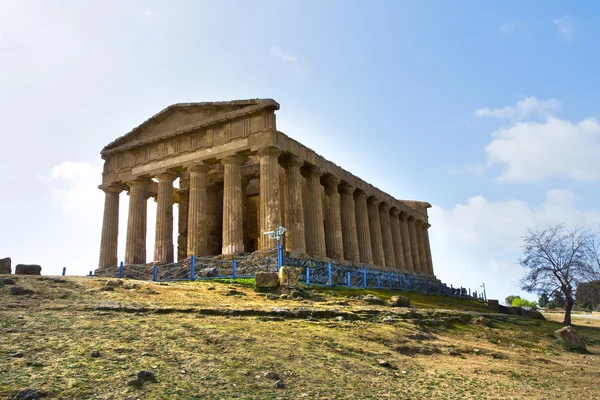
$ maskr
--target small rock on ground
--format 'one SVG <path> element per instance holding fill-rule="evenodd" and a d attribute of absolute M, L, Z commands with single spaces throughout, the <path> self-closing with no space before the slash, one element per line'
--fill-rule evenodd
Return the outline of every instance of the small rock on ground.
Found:
<path fill-rule="evenodd" d="M 104 286 L 99 290 L 104 291 L 114 291 L 114 286 Z"/>
<path fill-rule="evenodd" d="M 383 300 L 376 296 L 371 294 L 368 294 L 362 297 L 363 302 L 364 301 L 371 304 L 383 304 Z"/>
<path fill-rule="evenodd" d="M 16 282 L 12 279 L 10 278 L 6 278 L 1 281 L 6 285 L 14 285 L 15 283 Z"/>
<path fill-rule="evenodd" d="M 279 375 L 275 372 L 273 371 L 269 371 L 265 373 L 265 377 L 268 379 L 276 380 L 276 381 L 280 380 L 280 379 Z"/>
<path fill-rule="evenodd" d="M 27 293 L 27 292 L 23 287 L 19 286 L 14 286 L 10 288 L 10 294 L 13 295 L 23 295 Z"/>
<path fill-rule="evenodd" d="M 101 356 L 100 352 L 97 350 L 93 350 L 91 353 L 91 357 L 93 358 L 97 358 Z"/>
<path fill-rule="evenodd" d="M 155 382 L 156 380 L 154 373 L 144 370 L 142 370 L 137 373 L 137 377 L 142 380 L 144 381 Z"/>
<path fill-rule="evenodd" d="M 35 389 L 27 388 L 22 390 L 15 396 L 15 400 L 36 400 L 40 399 L 43 395 L 43 393 L 37 389 Z"/>
<path fill-rule="evenodd" d="M 283 389 L 285 386 L 283 382 L 284 381 L 279 380 L 278 379 L 275 383 L 276 388 L 281 389 Z"/>
<path fill-rule="evenodd" d="M 22 358 L 24 355 L 25 354 L 21 351 L 19 351 L 10 355 L 12 356 L 10 357 L 15 358 Z"/>

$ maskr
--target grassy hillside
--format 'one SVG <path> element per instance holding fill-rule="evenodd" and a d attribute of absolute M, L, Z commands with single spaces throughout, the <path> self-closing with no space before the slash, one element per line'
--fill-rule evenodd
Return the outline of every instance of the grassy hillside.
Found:
<path fill-rule="evenodd" d="M 542 399 L 600 398 L 598 352 L 600 348 L 600 325 L 598 321 L 578 319 L 577 331 L 587 339 L 590 355 L 566 352 L 552 334 L 561 325 L 554 321 L 540 321 L 491 314 L 478 302 L 403 292 L 414 304 L 410 309 L 368 304 L 357 297 L 369 292 L 386 299 L 398 292 L 324 288 L 309 290 L 310 298 L 297 300 L 270 300 L 253 290 L 250 282 L 198 282 L 168 283 L 136 282 L 137 288 L 118 287 L 113 291 L 101 291 L 107 279 L 87 278 L 16 277 L 18 284 L 35 293 L 21 296 L 9 295 L 9 286 L 0 286 L 0 398 L 13 398 L 23 388 L 39 389 L 47 398 L 74 399 L 199 399 L 212 398 L 271 399 L 413 399 L 428 398 L 451 399 Z M 141 369 L 152 372 L 156 378 L 137 387 L 128 384 Z"/>

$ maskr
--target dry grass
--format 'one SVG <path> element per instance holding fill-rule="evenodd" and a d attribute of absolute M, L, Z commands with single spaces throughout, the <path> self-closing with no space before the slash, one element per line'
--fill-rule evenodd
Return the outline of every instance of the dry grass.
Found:
<path fill-rule="evenodd" d="M 206 398 L 279 399 L 302 398 L 327 399 L 419 399 L 423 398 L 456 399 L 542 399 L 600 398 L 600 390 L 596 384 L 600 371 L 597 355 L 600 348 L 600 322 L 583 323 L 575 328 L 588 340 L 590 355 L 565 352 L 551 333 L 561 325 L 553 321 L 538 321 L 486 314 L 478 303 L 409 293 L 416 308 L 399 312 L 387 306 L 372 306 L 350 296 L 363 295 L 365 291 L 320 289 L 314 294 L 317 301 L 267 300 L 248 286 L 213 282 L 180 283 L 163 286 L 149 282 L 134 290 L 98 291 L 104 281 L 91 278 L 67 278 L 65 282 L 31 277 L 19 279 L 19 284 L 36 291 L 32 296 L 9 296 L 7 287 L 0 287 L 0 398 L 13 398 L 18 390 L 28 387 L 38 388 L 50 398 L 71 399 L 202 399 Z M 268 315 L 228 316 L 227 312 L 233 310 L 271 311 L 273 307 L 315 310 L 342 310 L 356 314 L 356 320 L 285 318 Z M 97 311 L 96 304 L 108 301 L 124 304 L 136 303 L 150 309 L 180 309 L 173 313 Z M 137 389 L 126 384 L 141 369 L 153 371 L 158 381 Z M 263 376 L 268 371 L 277 372 L 286 386 L 282 389 L 275 388 L 275 381 Z M 246 295 L 224 296 L 231 286 Z M 384 298 L 396 292 L 372 292 Z M 92 350 L 100 350 L 101 358 L 91 358 Z M 205 315 L 198 309 L 213 310 L 217 315 Z M 11 358 L 16 351 L 23 351 L 23 358 Z M 378 360 L 389 361 L 389 366 L 379 366 Z M 382 322 L 388 316 L 397 318 L 389 322 Z M 68 293 L 67 298 L 59 298 L 59 293 Z M 486 315 L 485 319 L 474 318 L 478 314 Z"/>

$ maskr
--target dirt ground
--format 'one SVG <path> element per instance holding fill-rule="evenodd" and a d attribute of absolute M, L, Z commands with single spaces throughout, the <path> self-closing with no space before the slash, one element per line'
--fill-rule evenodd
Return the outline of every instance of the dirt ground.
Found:
<path fill-rule="evenodd" d="M 36 389 L 48 399 L 292 399 L 296 398 L 319 399 L 591 399 L 600 398 L 598 356 L 600 349 L 600 321 L 575 315 L 575 329 L 586 339 L 589 354 L 567 352 L 553 334 L 562 316 L 553 314 L 545 321 L 489 313 L 482 304 L 472 301 L 410 293 L 339 288 L 306 289 L 304 299 L 268 300 L 266 294 L 254 292 L 250 282 L 189 282 L 164 284 L 126 281 L 111 291 L 104 291 L 105 279 L 82 277 L 17 277 L 17 284 L 33 292 L 25 295 L 10 295 L 10 285 L 0 285 L 0 398 L 12 399 L 24 388 Z M 400 308 L 367 303 L 360 298 L 368 291 L 386 300 L 397 293 L 411 298 L 412 308 Z M 154 380 L 140 382 L 134 378 L 141 369 L 154 373 Z"/>

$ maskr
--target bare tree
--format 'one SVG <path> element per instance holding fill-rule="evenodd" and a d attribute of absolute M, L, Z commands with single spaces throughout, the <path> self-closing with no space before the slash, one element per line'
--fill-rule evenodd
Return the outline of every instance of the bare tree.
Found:
<path fill-rule="evenodd" d="M 594 265 L 594 260 L 600 260 L 599 253 L 594 252 L 593 249 L 600 249 L 596 236 L 589 231 L 579 226 L 566 227 L 564 223 L 534 231 L 529 230 L 522 245 L 524 257 L 518 262 L 529 271 L 521 280 L 522 289 L 539 295 L 545 291 L 551 298 L 555 293 L 562 293 L 566 300 L 564 321 L 562 325 L 571 325 L 571 312 L 574 304 L 575 290 L 578 283 L 590 280 L 595 274 L 598 264 Z"/>

